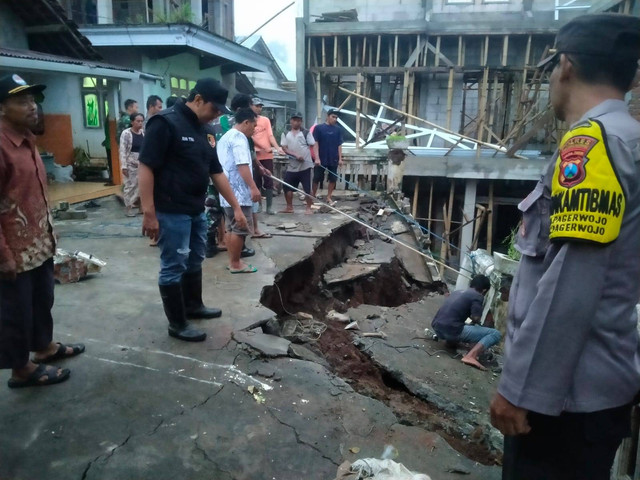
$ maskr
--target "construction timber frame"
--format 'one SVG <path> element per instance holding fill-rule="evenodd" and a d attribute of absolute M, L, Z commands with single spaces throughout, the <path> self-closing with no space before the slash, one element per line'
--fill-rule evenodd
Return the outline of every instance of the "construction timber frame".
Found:
<path fill-rule="evenodd" d="M 304 47 L 299 44 L 305 66 L 307 94 L 305 99 L 307 118 L 322 122 L 322 107 L 326 104 L 356 111 L 355 120 L 350 126 L 358 139 L 362 138 L 361 130 L 371 128 L 369 117 L 375 117 L 379 106 L 369 98 L 414 117 L 425 119 L 442 128 L 485 143 L 502 147 L 510 157 L 525 146 L 544 152 L 553 151 L 557 141 L 564 132 L 565 126 L 556 121 L 548 105 L 548 73 L 535 67 L 552 46 L 559 25 L 551 22 L 547 25 L 525 20 L 519 25 L 467 29 L 464 34 L 444 24 L 423 23 L 422 27 L 378 25 L 373 22 L 357 22 L 317 24 L 305 30 Z M 636 0 L 613 1 L 610 10 L 627 13 L 637 10 Z M 344 88 L 357 94 L 355 106 L 344 102 L 349 98 Z M 417 146 L 426 146 L 426 140 L 412 142 Z M 355 147 L 360 148 L 364 143 L 357 140 Z"/>
<path fill-rule="evenodd" d="M 307 72 L 314 76 L 318 117 L 322 110 L 323 96 L 327 94 L 326 103 L 346 107 L 350 97 L 344 87 L 356 94 L 356 121 L 354 131 L 356 138 L 361 138 L 362 123 L 360 114 L 375 117 L 381 102 L 413 117 L 432 118 L 429 106 L 438 108 L 438 125 L 449 132 L 453 131 L 487 144 L 498 144 L 513 155 L 522 142 L 517 142 L 528 130 L 530 137 L 544 130 L 543 136 L 548 144 L 552 143 L 557 135 L 557 125 L 547 106 L 548 102 L 546 74 L 535 67 L 538 62 L 552 45 L 554 34 L 530 34 L 521 35 L 454 35 L 395 34 L 314 36 L 307 38 Z M 428 83 L 436 79 L 446 84 L 446 88 L 437 88 L 436 96 L 421 102 L 420 95 L 429 92 Z M 380 99 L 380 103 L 369 101 L 376 96 Z"/>

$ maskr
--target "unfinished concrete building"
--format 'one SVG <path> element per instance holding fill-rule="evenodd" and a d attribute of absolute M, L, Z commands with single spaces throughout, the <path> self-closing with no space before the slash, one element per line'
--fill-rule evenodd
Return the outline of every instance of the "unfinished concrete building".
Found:
<path fill-rule="evenodd" d="M 464 251 L 480 247 L 498 251 L 506 249 L 504 242 L 519 220 L 516 204 L 530 191 L 566 127 L 555 120 L 548 101 L 548 73 L 535 68 L 538 62 L 545 57 L 560 26 L 576 15 L 591 12 L 612 11 L 640 15 L 640 3 L 636 0 L 581 0 L 565 2 L 555 0 L 402 0 L 391 2 L 367 0 L 317 1 L 304 0 L 297 24 L 298 105 L 306 114 L 307 124 L 324 121 L 322 111 L 330 106 L 342 108 L 341 122 L 346 133 L 345 172 L 363 188 L 375 188 L 374 182 L 388 175 L 386 134 L 396 129 L 408 139 L 402 189 L 411 200 L 412 212 L 424 228 L 434 233 L 429 238 L 432 252 L 457 266 Z M 448 248 L 441 238 L 450 239 Z"/>

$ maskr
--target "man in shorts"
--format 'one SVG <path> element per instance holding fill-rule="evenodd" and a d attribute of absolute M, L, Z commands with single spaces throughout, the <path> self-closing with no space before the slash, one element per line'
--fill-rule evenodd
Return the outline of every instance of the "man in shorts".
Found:
<path fill-rule="evenodd" d="M 313 130 L 313 135 L 316 142 L 315 157 L 320 160 L 320 165 L 317 165 L 314 170 L 313 187 L 312 193 L 315 198 L 319 183 L 323 182 L 325 170 L 328 172 L 328 189 L 326 201 L 330 206 L 336 203 L 332 200 L 332 196 L 337 180 L 337 171 L 338 167 L 343 165 L 342 154 L 342 147 L 343 139 L 341 129 L 336 125 L 340 111 L 333 109 L 328 111 L 325 124 L 319 125 Z"/>
<path fill-rule="evenodd" d="M 225 174 L 228 178 L 235 196 L 247 221 L 247 226 L 239 225 L 236 221 L 233 209 L 225 199 L 221 197 L 221 204 L 224 209 L 227 235 L 226 242 L 229 259 L 229 271 L 234 274 L 239 273 L 254 273 L 258 269 L 241 261 L 241 252 L 244 245 L 245 237 L 253 232 L 252 209 L 253 202 L 259 200 L 261 195 L 253 179 L 251 154 L 248 140 L 252 135 L 256 126 L 256 114 L 249 108 L 239 108 L 235 116 L 235 125 L 218 141 L 218 155 Z"/>
<path fill-rule="evenodd" d="M 304 191 L 307 194 L 305 198 L 306 204 L 306 214 L 312 214 L 311 206 L 313 202 L 312 197 L 310 197 L 311 189 L 311 174 L 314 164 L 309 147 L 315 146 L 315 141 L 312 134 L 307 130 L 302 128 L 302 123 L 303 119 L 302 114 L 298 112 L 292 115 L 290 119 L 291 130 L 282 135 L 281 144 L 283 149 L 290 159 L 284 179 L 286 183 L 296 188 L 301 184 Z M 286 185 L 283 185 L 287 207 L 279 213 L 294 213 L 293 204 L 293 194 L 294 190 Z"/>

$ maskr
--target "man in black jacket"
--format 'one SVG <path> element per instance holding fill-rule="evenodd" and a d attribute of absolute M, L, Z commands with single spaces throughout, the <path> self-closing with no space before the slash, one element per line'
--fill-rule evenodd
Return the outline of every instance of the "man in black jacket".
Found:
<path fill-rule="evenodd" d="M 202 263 L 205 257 L 207 223 L 204 213 L 204 204 L 210 176 L 220 193 L 233 208 L 236 220 L 246 228 L 247 222 L 218 161 L 214 131 L 209 124 L 213 119 L 229 112 L 225 105 L 228 91 L 215 80 L 207 78 L 198 81 L 185 102 L 179 101 L 172 107 L 157 114 L 149 120 L 140 157 L 139 178 L 140 194 L 143 213 L 143 234 L 157 240 L 161 251 L 161 267 L 159 277 L 159 287 L 165 312 L 169 321 L 169 335 L 185 341 L 203 341 L 207 334 L 190 326 L 186 318 L 215 318 L 221 315 L 220 309 L 204 307 L 202 300 Z"/>

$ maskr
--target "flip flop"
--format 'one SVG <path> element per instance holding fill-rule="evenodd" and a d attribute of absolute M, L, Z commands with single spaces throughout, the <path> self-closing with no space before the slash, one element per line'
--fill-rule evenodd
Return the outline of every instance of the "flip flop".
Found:
<path fill-rule="evenodd" d="M 8 387 L 13 389 L 34 386 L 45 386 L 60 383 L 68 379 L 70 375 L 70 370 L 63 368 L 59 376 L 57 373 L 58 367 L 48 366 L 44 364 L 40 364 L 27 378 L 26 380 L 22 380 L 8 379 Z M 45 381 L 40 379 L 45 376 Z"/>
<path fill-rule="evenodd" d="M 272 238 L 272 235 L 269 233 L 263 232 L 262 234 L 258 235 L 252 235 L 251 238 Z"/>
<path fill-rule="evenodd" d="M 42 359 L 32 359 L 33 363 L 42 364 L 61 359 L 72 357 L 80 354 L 85 351 L 85 346 L 82 344 L 71 344 L 67 345 L 57 342 L 58 346 L 57 350 L 54 354 Z M 67 353 L 66 350 L 68 348 L 72 348 L 72 353 Z"/>
<path fill-rule="evenodd" d="M 293 214 L 294 212 L 294 210 L 282 210 L 277 213 L 284 214 Z"/>
<path fill-rule="evenodd" d="M 229 268 L 229 272 L 233 274 L 248 273 L 254 273 L 258 271 L 259 270 L 255 267 L 251 265 L 247 265 L 246 267 L 240 270 L 233 270 Z"/>

